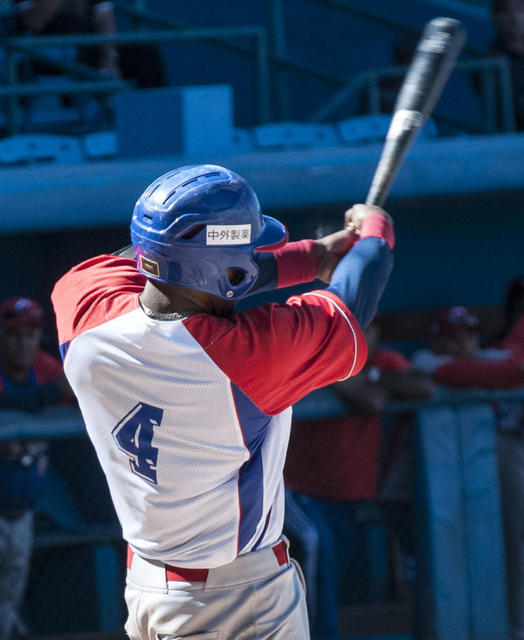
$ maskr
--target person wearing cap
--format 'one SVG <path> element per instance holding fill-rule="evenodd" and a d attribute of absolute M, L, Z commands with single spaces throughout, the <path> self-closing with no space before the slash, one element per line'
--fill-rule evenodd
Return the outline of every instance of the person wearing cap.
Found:
<path fill-rule="evenodd" d="M 44 440 L 0 440 L 0 640 L 11 638 L 17 621 L 17 611 L 23 596 L 30 564 L 33 529 L 33 512 L 42 491 L 48 465 L 48 445 Z M 47 405 L 64 401 L 68 396 L 68 389 L 60 362 L 40 348 L 42 333 L 43 309 L 37 301 L 22 297 L 14 297 L 4 300 L 0 305 L 0 409 L 10 409 L 36 411 Z"/>
<path fill-rule="evenodd" d="M 505 389 L 524 386 L 523 360 L 524 356 L 524 281 L 517 279 L 511 283 L 504 309 L 505 323 L 502 333 L 489 343 L 489 348 L 482 348 L 480 344 L 479 319 L 470 309 L 462 306 L 454 306 L 441 311 L 430 326 L 429 349 L 421 350 L 414 354 L 413 361 L 416 366 L 430 374 L 436 382 L 444 386 L 457 389 Z M 496 402 L 495 407 L 497 418 L 497 454 L 499 470 L 501 499 L 507 562 L 508 609 L 510 622 L 511 638 L 520 640 L 524 639 L 524 521 L 522 517 L 524 476 L 522 471 L 524 460 L 523 415 L 522 402 Z"/>
<path fill-rule="evenodd" d="M 435 315 L 428 328 L 428 347 L 415 351 L 411 359 L 415 369 L 429 376 L 437 385 L 454 389 L 499 389 L 512 388 L 524 385 L 524 374 L 522 368 L 522 359 L 509 349 L 498 345 L 488 348 L 481 348 L 479 317 L 470 309 L 460 304 L 439 310 Z M 412 567 L 416 566 L 413 554 L 414 542 L 412 467 L 413 452 L 412 430 L 406 429 L 396 444 L 396 454 L 384 478 L 381 495 L 381 500 L 393 518 L 401 517 L 397 523 L 403 531 L 403 542 L 404 560 Z"/>
<path fill-rule="evenodd" d="M 524 373 L 522 369 L 522 358 L 508 348 L 481 348 L 478 316 L 465 306 L 453 306 L 439 311 L 429 328 L 429 343 L 428 348 L 418 350 L 413 354 L 412 361 L 416 368 L 430 375 L 436 383 L 449 387 L 456 388 L 504 389 L 524 385 Z"/>

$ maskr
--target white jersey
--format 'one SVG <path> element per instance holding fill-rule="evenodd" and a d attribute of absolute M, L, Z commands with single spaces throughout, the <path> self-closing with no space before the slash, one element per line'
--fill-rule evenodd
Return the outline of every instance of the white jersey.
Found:
<path fill-rule="evenodd" d="M 326 291 L 294 297 L 284 305 L 265 305 L 223 319 L 201 313 L 181 320 L 161 321 L 149 318 L 139 306 L 138 296 L 145 283 L 131 260 L 113 256 L 101 256 L 77 266 L 57 283 L 53 295 L 65 372 L 78 400 L 88 433 L 106 475 L 112 499 L 126 540 L 139 556 L 183 567 L 212 568 L 232 561 L 237 555 L 273 544 L 281 534 L 284 513 L 283 470 L 291 422 L 291 404 L 314 389 L 360 371 L 366 360 L 366 345 L 359 327 L 341 300 Z"/>

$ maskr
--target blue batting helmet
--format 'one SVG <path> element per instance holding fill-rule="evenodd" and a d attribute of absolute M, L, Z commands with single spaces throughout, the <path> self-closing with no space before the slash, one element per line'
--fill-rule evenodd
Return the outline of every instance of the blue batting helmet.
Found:
<path fill-rule="evenodd" d="M 184 287 L 204 291 L 226 299 L 237 299 L 247 294 L 254 284 L 258 275 L 258 267 L 252 256 L 255 251 L 273 250 L 287 241 L 287 229 L 278 221 L 261 213 L 260 204 L 252 187 L 236 173 L 219 166 L 205 164 L 185 166 L 165 174 L 152 183 L 141 196 L 135 207 L 131 224 L 131 240 L 135 248 L 138 269 L 149 278 Z M 234 282 L 229 278 L 235 269 Z"/>

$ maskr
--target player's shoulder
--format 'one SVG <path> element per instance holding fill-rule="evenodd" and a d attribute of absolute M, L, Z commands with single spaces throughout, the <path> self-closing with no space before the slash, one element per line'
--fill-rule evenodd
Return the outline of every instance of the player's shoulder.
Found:
<path fill-rule="evenodd" d="M 273 302 L 254 306 L 240 311 L 236 311 L 225 317 L 218 317 L 207 314 L 195 314 L 184 321 L 185 326 L 197 339 L 202 346 L 209 346 L 228 334 L 249 335 L 262 335 L 268 345 L 273 341 L 281 346 L 286 338 L 295 339 L 302 334 L 309 339 L 324 336 L 334 324 L 343 327 L 346 339 L 350 337 L 361 344 L 365 344 L 365 340 L 356 320 L 339 297 L 328 291 L 319 290 L 291 296 L 285 303 Z"/>
<path fill-rule="evenodd" d="M 56 316 L 60 344 L 70 341 L 80 333 L 138 307 L 138 295 L 143 289 L 146 279 L 136 268 L 136 262 L 132 259 L 111 255 L 100 255 L 80 263 L 69 270 L 56 284 L 51 295 L 51 298 Z"/>
<path fill-rule="evenodd" d="M 255 306 L 245 310 L 237 311 L 225 316 L 217 316 L 207 313 L 198 313 L 188 317 L 183 322 L 186 328 L 203 348 L 211 347 L 225 337 L 232 338 L 237 334 L 240 340 L 240 334 L 253 333 L 266 330 L 272 325 L 272 316 L 278 303 L 268 303 L 263 305 Z"/>
<path fill-rule="evenodd" d="M 120 280 L 125 278 L 134 281 L 139 281 L 143 284 L 145 280 L 144 276 L 138 272 L 136 265 L 136 261 L 132 259 L 116 255 L 101 254 L 83 261 L 70 268 L 58 281 L 55 286 L 55 289 L 70 284 L 71 282 L 80 283 L 88 279 L 92 283 L 94 278 L 103 277 L 108 285 L 115 281 Z"/>

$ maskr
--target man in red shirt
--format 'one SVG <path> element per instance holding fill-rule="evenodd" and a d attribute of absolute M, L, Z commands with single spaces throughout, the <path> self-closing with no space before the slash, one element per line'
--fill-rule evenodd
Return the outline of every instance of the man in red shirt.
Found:
<path fill-rule="evenodd" d="M 479 318 L 464 306 L 454 306 L 443 310 L 436 316 L 430 327 L 429 348 L 419 350 L 412 356 L 415 367 L 431 375 L 435 382 L 456 389 L 463 388 L 504 389 L 523 385 L 522 357 L 524 352 L 517 334 L 524 329 L 524 325 L 517 323 L 511 333 L 495 348 L 480 348 Z"/>

